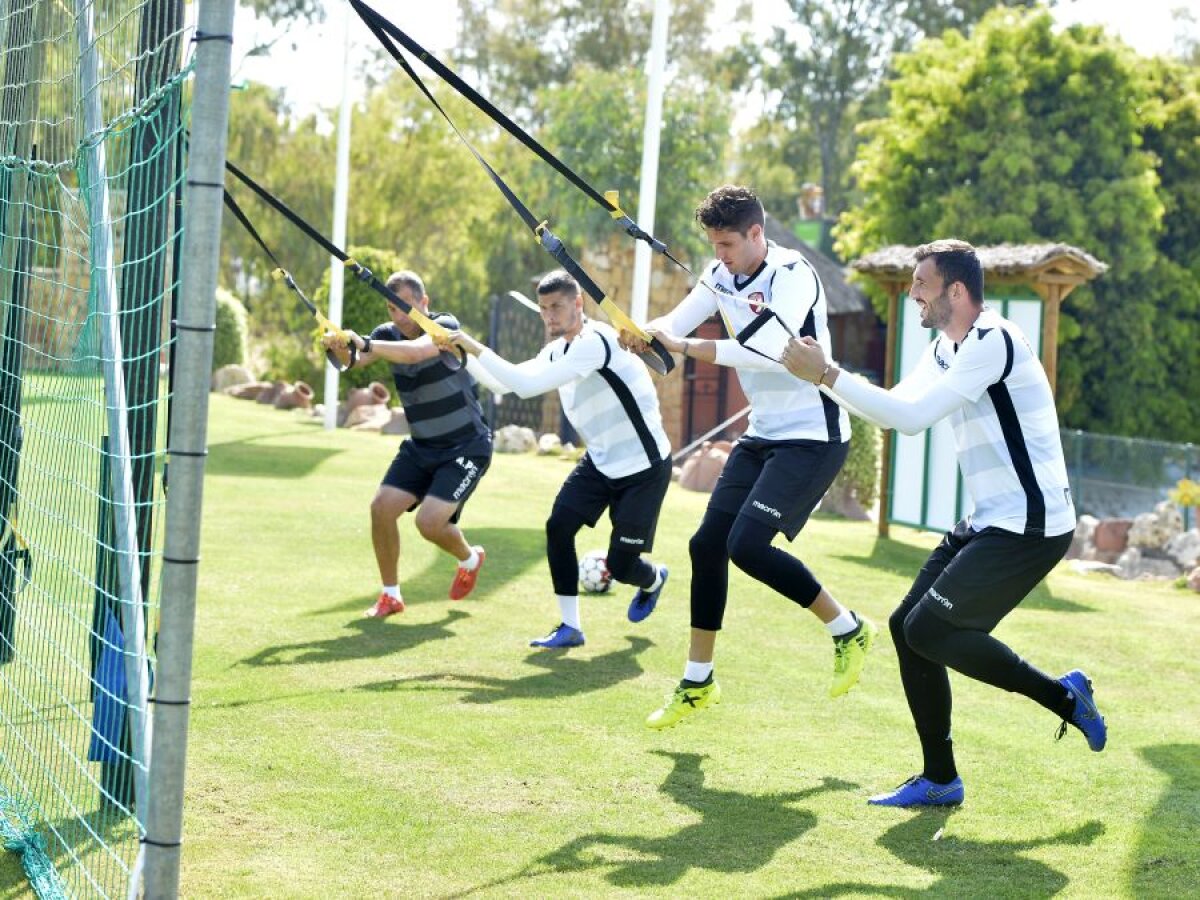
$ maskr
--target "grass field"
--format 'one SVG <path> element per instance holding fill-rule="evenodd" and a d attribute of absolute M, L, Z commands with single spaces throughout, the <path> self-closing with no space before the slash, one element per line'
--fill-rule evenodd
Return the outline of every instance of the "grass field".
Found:
<path fill-rule="evenodd" d="M 379 623 L 361 616 L 378 591 L 365 508 L 395 443 L 375 435 L 324 432 L 315 424 L 247 403 L 214 396 L 205 505 L 182 890 L 189 897 L 578 897 L 616 895 L 685 897 L 978 896 L 1180 896 L 1200 891 L 1200 664 L 1190 650 L 1200 642 L 1200 597 L 1167 584 L 1122 582 L 1058 571 L 997 632 L 1019 652 L 1053 674 L 1079 665 L 1091 674 L 1111 729 L 1108 750 L 1092 755 L 1076 730 L 1055 744 L 1056 720 L 1030 702 L 955 676 L 955 738 L 968 802 L 953 814 L 869 809 L 864 796 L 896 785 L 920 766 L 890 638 L 880 641 L 859 687 L 836 702 L 825 695 L 832 662 L 830 641 L 816 619 L 735 572 L 717 667 L 726 700 L 670 732 L 654 734 L 641 723 L 682 674 L 687 628 L 687 542 L 708 497 L 670 488 L 653 556 L 671 565 L 672 579 L 656 615 L 636 627 L 624 620 L 627 592 L 584 600 L 585 647 L 563 655 L 530 651 L 526 642 L 558 621 L 542 554 L 544 518 L 569 464 L 549 458 L 498 456 L 463 519 L 468 536 L 490 552 L 478 589 L 461 604 L 444 599 L 454 568 L 402 521 L 404 614 Z M 817 517 L 793 546 L 840 599 L 883 624 L 937 537 L 902 529 L 879 541 L 872 525 Z M 604 528 L 581 536 L 580 551 L 606 545 Z"/>

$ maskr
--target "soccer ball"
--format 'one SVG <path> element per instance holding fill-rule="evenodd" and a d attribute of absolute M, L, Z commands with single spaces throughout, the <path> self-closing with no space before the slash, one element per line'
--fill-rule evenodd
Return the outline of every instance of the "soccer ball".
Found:
<path fill-rule="evenodd" d="M 608 591 L 612 581 L 612 577 L 607 565 L 605 550 L 592 550 L 581 558 L 579 564 L 579 581 L 584 591 L 588 593 L 603 593 Z"/>

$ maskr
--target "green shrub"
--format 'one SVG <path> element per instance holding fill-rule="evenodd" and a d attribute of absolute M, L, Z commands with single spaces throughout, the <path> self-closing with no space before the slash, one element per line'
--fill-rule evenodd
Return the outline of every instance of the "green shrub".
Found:
<path fill-rule="evenodd" d="M 216 292 L 216 307 L 212 367 L 214 371 L 226 365 L 244 365 L 247 355 L 247 312 L 241 301 L 234 295 L 228 291 L 218 288 Z"/>
<path fill-rule="evenodd" d="M 347 268 L 344 275 L 342 326 L 366 337 L 378 325 L 389 320 L 387 301 L 366 283 L 355 277 Z M 381 282 L 385 282 L 391 274 L 406 267 L 399 256 L 391 251 L 367 247 L 348 247 L 347 252 L 362 265 L 371 270 Z M 365 386 L 373 381 L 380 381 L 394 393 L 394 387 L 388 370 L 382 365 L 377 364 L 364 368 L 356 368 L 342 373 L 339 382 L 339 394 L 344 398 L 348 389 Z M 314 301 L 321 311 L 327 312 L 329 307 L 330 271 L 326 270 L 314 296 Z M 319 340 L 319 329 L 313 329 L 314 340 Z"/>
<path fill-rule="evenodd" d="M 850 415 L 852 433 L 847 460 L 834 482 L 833 489 L 840 489 L 843 495 L 852 495 L 864 509 L 869 510 L 877 499 L 878 491 L 882 437 L 880 429 L 863 419 Z"/>

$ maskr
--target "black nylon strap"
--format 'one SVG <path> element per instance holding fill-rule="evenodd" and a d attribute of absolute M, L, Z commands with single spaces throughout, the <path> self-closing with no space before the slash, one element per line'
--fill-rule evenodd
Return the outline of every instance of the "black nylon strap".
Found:
<path fill-rule="evenodd" d="M 618 212 L 618 207 L 599 192 L 460 77 L 402 30 L 360 0 L 351 0 L 351 5 L 363 21 L 432 102 L 436 103 L 419 78 L 386 37 L 391 36 L 464 97 L 592 200 L 611 214 Z M 645 241 L 654 251 L 663 255 L 688 274 L 692 275 L 688 267 L 671 254 L 665 244 L 644 230 L 621 210 L 621 216 L 615 219 L 627 234 L 635 239 Z"/>

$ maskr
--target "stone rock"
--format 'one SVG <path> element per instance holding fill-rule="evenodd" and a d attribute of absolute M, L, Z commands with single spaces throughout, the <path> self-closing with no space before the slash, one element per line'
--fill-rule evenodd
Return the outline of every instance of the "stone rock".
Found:
<path fill-rule="evenodd" d="M 495 433 L 493 439 L 495 451 L 505 453 L 524 453 L 529 452 L 537 446 L 537 439 L 532 429 L 511 424 L 498 429 Z"/>
<path fill-rule="evenodd" d="M 275 401 L 274 406 L 279 409 L 306 409 L 311 406 L 314 393 L 312 388 L 303 381 L 299 381 L 281 391 Z"/>
<path fill-rule="evenodd" d="M 1141 556 L 1141 552 L 1138 548 L 1130 547 L 1121 553 L 1115 563 L 1119 570 L 1119 577 L 1126 579 L 1131 579 L 1135 578 L 1140 574 Z"/>
<path fill-rule="evenodd" d="M 702 446 L 687 458 L 683 463 L 679 483 L 682 488 L 698 492 L 711 493 L 728 458 L 728 452 L 716 444 L 721 443 L 728 446 L 728 442 L 705 442 Z"/>
<path fill-rule="evenodd" d="M 1135 517 L 1128 534 L 1128 545 L 1143 548 L 1160 548 L 1166 546 L 1169 541 L 1183 531 L 1183 520 L 1178 508 L 1169 501 L 1164 501 L 1156 505 L 1153 512 L 1141 514 Z"/>
<path fill-rule="evenodd" d="M 1093 543 L 1097 551 L 1104 553 L 1119 553 L 1125 550 L 1128 543 L 1128 534 L 1132 524 L 1132 519 L 1116 518 L 1100 520 L 1093 531 Z"/>
<path fill-rule="evenodd" d="M 870 515 L 862 506 L 858 500 L 855 491 L 835 482 L 820 501 L 820 510 L 855 521 L 866 521 L 871 519 Z"/>
<path fill-rule="evenodd" d="M 350 410 L 345 421 L 344 427 L 359 431 L 381 431 L 384 426 L 390 423 L 393 414 L 386 404 L 359 405 Z"/>
<path fill-rule="evenodd" d="M 1092 542 L 1094 533 L 1099 520 L 1092 516 L 1086 514 L 1079 517 L 1072 542 L 1065 556 L 1069 560 L 1081 558 L 1086 547 Z"/>
<path fill-rule="evenodd" d="M 1106 564 L 1114 564 L 1120 553 L 1111 551 L 1102 551 L 1096 548 L 1094 544 L 1089 543 L 1084 548 L 1079 557 L 1081 560 L 1089 562 L 1098 562 Z"/>
<path fill-rule="evenodd" d="M 544 455 L 555 454 L 561 449 L 562 443 L 558 435 L 551 433 L 545 433 L 538 438 L 537 445 L 537 450 L 540 455 Z"/>
<path fill-rule="evenodd" d="M 1200 566 L 1197 566 L 1187 577 L 1187 586 L 1194 591 L 1200 592 Z"/>
<path fill-rule="evenodd" d="M 271 382 L 262 381 L 232 386 L 222 391 L 226 394 L 240 399 L 255 400 L 264 392 L 273 387 Z"/>
<path fill-rule="evenodd" d="M 397 407 L 391 409 L 391 419 L 381 430 L 381 434 L 394 435 L 408 435 L 410 431 L 405 412 L 402 408 Z"/>
<path fill-rule="evenodd" d="M 1200 564 L 1200 528 L 1194 528 L 1188 531 L 1178 534 L 1169 541 L 1164 549 L 1166 554 L 1184 570 L 1189 570 Z"/>
<path fill-rule="evenodd" d="M 245 366 L 230 364 L 217 369 L 213 374 L 211 388 L 213 392 L 228 391 L 229 388 L 254 382 L 253 376 Z"/>
<path fill-rule="evenodd" d="M 1096 561 L 1078 559 L 1071 561 L 1070 566 L 1072 571 L 1082 574 L 1101 573 L 1115 576 L 1119 576 L 1121 571 L 1117 565 Z"/>

